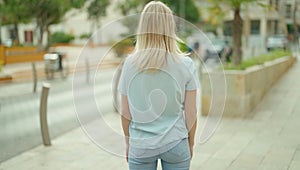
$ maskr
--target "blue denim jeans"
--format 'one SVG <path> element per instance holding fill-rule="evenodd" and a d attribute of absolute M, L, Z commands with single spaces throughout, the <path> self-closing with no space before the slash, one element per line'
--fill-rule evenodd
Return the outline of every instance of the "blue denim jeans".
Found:
<path fill-rule="evenodd" d="M 190 164 L 190 151 L 188 141 L 188 139 L 184 139 L 174 147 L 167 151 L 158 155 L 150 157 L 142 158 L 129 157 L 128 161 L 130 170 L 155 170 L 157 169 L 157 165 L 159 158 L 161 161 L 162 169 L 165 170 L 189 170 Z"/>

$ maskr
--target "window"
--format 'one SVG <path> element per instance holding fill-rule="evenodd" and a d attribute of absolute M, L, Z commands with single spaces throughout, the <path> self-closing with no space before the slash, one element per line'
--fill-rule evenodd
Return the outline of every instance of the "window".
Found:
<path fill-rule="evenodd" d="M 269 5 L 274 8 L 274 9 L 278 11 L 279 7 L 279 0 L 269 0 Z"/>
<path fill-rule="evenodd" d="M 286 18 L 290 19 L 292 16 L 292 5 L 291 4 L 287 4 L 286 7 L 286 11 L 285 15 L 286 13 Z"/>
<path fill-rule="evenodd" d="M 224 35 L 227 36 L 231 36 L 232 34 L 232 21 L 228 21 L 224 22 L 224 29 L 223 27 L 224 31 Z"/>
<path fill-rule="evenodd" d="M 254 34 L 260 34 L 260 21 L 258 20 L 252 20 L 251 23 L 251 32 L 252 36 Z"/>
<path fill-rule="evenodd" d="M 275 10 L 277 10 L 278 12 L 279 8 L 279 0 L 274 0 L 275 2 L 274 1 L 274 6 Z"/>
<path fill-rule="evenodd" d="M 9 29 L 9 38 L 13 40 L 15 40 L 17 36 L 15 30 L 13 29 Z"/>
<path fill-rule="evenodd" d="M 33 43 L 33 31 L 27 30 L 28 31 L 24 31 L 24 35 L 25 37 L 24 40 L 25 38 L 25 43 L 31 43 L 29 44 Z"/>

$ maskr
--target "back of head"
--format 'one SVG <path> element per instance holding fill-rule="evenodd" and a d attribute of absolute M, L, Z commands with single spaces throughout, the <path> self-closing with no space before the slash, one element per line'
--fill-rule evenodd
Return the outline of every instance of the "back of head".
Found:
<path fill-rule="evenodd" d="M 141 15 L 138 28 L 137 35 L 137 40 L 135 50 L 136 61 L 140 69 L 141 68 L 161 68 L 166 64 L 166 60 L 168 55 L 177 56 L 181 53 L 179 49 L 176 41 L 177 37 L 175 31 L 176 26 L 173 14 L 169 7 L 159 1 L 150 1 L 144 8 Z"/>

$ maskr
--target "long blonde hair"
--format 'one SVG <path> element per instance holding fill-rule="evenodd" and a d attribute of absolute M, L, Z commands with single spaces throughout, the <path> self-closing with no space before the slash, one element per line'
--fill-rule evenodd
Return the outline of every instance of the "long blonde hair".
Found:
<path fill-rule="evenodd" d="M 144 8 L 141 15 L 137 32 L 137 39 L 133 57 L 135 57 L 134 61 L 138 66 L 138 67 L 143 69 L 148 68 L 161 68 L 166 65 L 167 60 L 167 56 L 170 55 L 174 58 L 177 59 L 182 53 L 179 48 L 176 40 L 178 39 L 175 32 L 176 27 L 174 17 L 170 8 L 163 3 L 159 1 L 150 1 Z"/>

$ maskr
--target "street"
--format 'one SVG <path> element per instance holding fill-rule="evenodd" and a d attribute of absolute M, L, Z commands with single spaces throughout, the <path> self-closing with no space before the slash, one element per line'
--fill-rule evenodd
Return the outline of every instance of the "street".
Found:
<path fill-rule="evenodd" d="M 0 162 L 40 144 L 42 141 L 40 129 L 39 114 L 39 108 L 42 82 L 38 82 L 38 93 L 31 93 L 32 85 L 31 81 L 26 83 L 12 84 L 8 86 L 4 85 L 0 86 L 1 91 L 7 91 L 6 96 L 0 96 L 0 130 L 0 143 L 1 149 Z M 51 139 L 79 126 L 73 102 L 72 83 L 72 76 L 70 76 L 66 79 L 57 79 L 46 81 L 51 84 L 48 100 L 48 120 L 50 135 Z M 97 72 L 95 80 L 95 99 L 99 109 L 101 109 L 101 113 L 114 113 L 111 85 L 113 76 L 115 69 L 104 69 Z M 93 82 L 85 85 L 83 84 L 80 92 L 82 95 L 79 102 L 83 105 L 88 105 L 85 95 L 84 96 L 86 88 L 93 88 Z M 81 76 L 85 78 L 86 74 L 81 72 Z"/>

